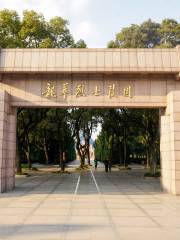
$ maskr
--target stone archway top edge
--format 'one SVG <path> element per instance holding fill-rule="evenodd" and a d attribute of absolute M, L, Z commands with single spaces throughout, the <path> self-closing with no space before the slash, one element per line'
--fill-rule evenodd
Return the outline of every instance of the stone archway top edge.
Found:
<path fill-rule="evenodd" d="M 0 54 L 0 72 L 121 72 L 152 72 L 163 73 L 167 72 L 178 73 L 180 72 L 180 46 L 170 49 L 100 49 L 1 49 Z"/>

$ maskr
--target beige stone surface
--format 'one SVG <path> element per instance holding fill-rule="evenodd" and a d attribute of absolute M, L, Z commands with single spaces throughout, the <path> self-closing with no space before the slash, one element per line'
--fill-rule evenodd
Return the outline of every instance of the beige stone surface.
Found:
<path fill-rule="evenodd" d="M 159 180 L 143 179 L 144 170 L 136 168 L 138 166 L 132 166 L 131 174 L 128 170 L 121 172 L 114 169 L 112 173 L 104 173 L 104 166 L 99 166 L 97 171 L 93 172 L 98 189 L 95 184 L 91 172 L 62 175 L 53 174 L 48 172 L 44 173 L 37 172 L 28 178 L 23 177 L 15 179 L 17 188 L 12 192 L 2 194 L 0 198 L 0 209 L 1 213 L 0 224 L 0 239 L 16 240 L 25 239 L 38 240 L 53 239 L 51 240 L 61 239 L 76 240 L 93 239 L 118 240 L 116 239 L 131 240 L 152 239 L 157 240 L 161 239 L 166 240 L 179 240 L 180 228 L 180 198 L 162 192 Z M 79 186 L 77 186 L 77 181 L 80 176 Z M 77 187 L 77 194 L 74 192 Z"/>
<path fill-rule="evenodd" d="M 4 91 L 0 91 L 0 113 L 1 111 L 0 118 L 0 129 L 1 133 L 0 142 L 0 192 L 3 192 L 7 190 L 11 190 L 14 188 L 15 180 L 14 181 L 15 173 L 15 166 L 16 144 L 16 117 L 15 110 L 10 108 L 9 104 L 10 102 L 10 96 Z"/>
<path fill-rule="evenodd" d="M 21 107 L 110 107 L 121 108 L 119 107 L 158 108 L 162 108 L 160 120 L 161 144 L 162 185 L 164 189 L 175 194 L 180 194 L 180 126 L 180 46 L 173 49 L 1 49 L 0 54 L 0 168 L 0 192 L 14 188 L 14 173 L 16 142 L 16 108 Z M 80 90 L 80 95 L 76 93 Z"/>
<path fill-rule="evenodd" d="M 100 72 L 106 70 L 106 71 L 139 72 L 179 72 L 179 61 L 178 56 L 179 52 L 178 47 L 173 49 L 2 49 L 0 55 L 0 71 L 45 71 L 59 71 L 57 72 L 71 71 L 72 72 L 77 70 L 81 72 L 93 71 Z"/>
<path fill-rule="evenodd" d="M 34 106 L 51 107 L 55 106 L 64 107 L 78 106 L 99 107 L 103 106 L 106 107 L 157 107 L 167 107 L 167 101 L 166 96 L 174 89 L 179 90 L 176 86 L 176 81 L 172 75 L 140 75 L 112 73 L 111 74 L 101 73 L 75 73 L 71 74 L 65 73 L 53 73 L 33 74 L 18 74 L 20 73 L 3 75 L 0 85 L 0 89 L 7 91 L 11 96 L 11 105 L 14 107 L 27 107 Z M 54 95 L 57 97 L 42 95 L 47 89 L 47 84 L 50 83 L 54 88 Z M 76 90 L 78 85 L 84 85 L 84 95 L 76 98 Z M 131 88 L 131 97 L 124 97 L 124 89 L 129 87 Z M 67 92 L 67 96 L 64 98 L 62 94 L 64 84 L 68 83 Z M 171 108 L 179 108 L 179 102 L 176 101 L 174 104 L 169 106 L 171 112 L 174 110 Z M 109 87 L 114 85 L 114 96 L 109 97 Z M 98 88 L 98 96 L 94 96 L 93 92 Z M 167 82 L 171 82 L 171 85 L 167 86 Z"/>
<path fill-rule="evenodd" d="M 180 91 L 175 90 L 177 91 L 172 91 L 168 94 L 167 99 L 167 108 L 164 116 L 161 117 L 161 155 L 162 177 L 162 184 L 165 189 L 168 189 L 166 190 L 175 194 L 180 194 L 180 186 L 179 182 L 180 178 L 180 163 L 179 165 L 180 155 L 179 153 L 180 149 L 180 140 L 179 142 L 180 137 L 179 132 L 180 134 L 180 121 L 179 116 L 180 110 L 179 106 L 180 100 L 179 94 L 180 96 Z"/>
<path fill-rule="evenodd" d="M 0 70 L 1 74 L 0 89 L 7 91 L 12 97 L 11 102 L 12 106 L 18 107 L 23 106 L 27 107 L 39 105 L 43 107 L 56 106 L 64 107 L 69 106 L 84 106 L 93 107 L 96 101 L 98 107 L 102 106 L 107 107 L 167 107 L 166 95 L 173 90 L 180 90 L 180 84 L 177 83 L 176 77 L 180 71 L 179 58 L 179 47 L 172 49 L 2 49 L 0 53 Z M 95 84 L 102 86 L 101 92 L 101 96 L 94 97 L 91 91 L 81 99 L 75 97 L 75 89 L 78 83 L 85 84 L 88 89 Z M 45 88 L 48 81 L 55 85 L 55 90 L 57 94 L 57 98 L 45 97 L 41 95 Z M 69 93 L 65 100 L 58 90 L 62 91 L 62 86 L 66 81 L 68 75 Z M 109 83 L 115 84 L 116 92 L 116 96 L 111 99 L 108 96 L 108 89 Z M 123 96 L 123 91 L 126 86 L 131 86 L 132 95 L 132 99 Z M 180 107 L 178 102 L 173 105 L 176 108 Z M 102 77 L 98 80 L 99 73 Z M 107 79 L 111 80 L 111 82 L 105 81 Z M 173 111 L 171 104 L 170 111 Z M 21 72 L 27 72 L 24 74 Z"/>

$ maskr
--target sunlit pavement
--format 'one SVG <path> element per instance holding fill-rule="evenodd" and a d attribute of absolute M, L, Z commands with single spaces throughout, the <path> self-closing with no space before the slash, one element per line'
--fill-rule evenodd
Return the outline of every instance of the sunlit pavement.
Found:
<path fill-rule="evenodd" d="M 119 171 L 115 170 L 110 173 L 105 173 L 101 166 L 97 171 L 92 170 L 84 173 L 61 174 L 55 173 L 38 173 L 34 176 L 17 178 L 15 191 L 0 195 L 0 239 L 39 239 L 37 240 L 46 239 L 50 240 L 57 239 L 69 239 L 84 240 L 93 239 L 111 240 L 115 239 L 130 240 L 180 240 L 180 197 L 172 196 L 161 191 L 159 181 L 155 179 L 143 179 L 143 170 Z"/>

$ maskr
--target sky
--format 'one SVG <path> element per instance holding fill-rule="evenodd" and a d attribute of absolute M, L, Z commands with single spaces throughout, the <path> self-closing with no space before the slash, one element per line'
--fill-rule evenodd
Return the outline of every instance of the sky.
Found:
<path fill-rule="evenodd" d="M 30 9 L 43 13 L 47 20 L 55 16 L 61 16 L 69 21 L 69 27 L 76 41 L 79 39 L 84 39 L 90 49 L 91 48 L 106 47 L 109 41 L 115 38 L 115 34 L 119 32 L 124 27 L 130 26 L 132 24 L 139 24 L 150 18 L 155 21 L 160 22 L 165 18 L 173 18 L 180 22 L 180 0 L 153 0 L 149 1 L 143 0 L 76 0 L 0 0 L 0 9 L 6 8 L 16 10 L 22 17 L 23 10 Z"/>

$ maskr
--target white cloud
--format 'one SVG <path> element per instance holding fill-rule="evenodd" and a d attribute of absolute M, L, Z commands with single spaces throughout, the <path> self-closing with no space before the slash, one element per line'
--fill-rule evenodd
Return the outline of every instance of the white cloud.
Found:
<path fill-rule="evenodd" d="M 88 45 L 88 47 L 92 47 L 96 46 L 96 41 L 99 41 L 100 35 L 95 24 L 93 24 L 89 18 L 88 14 L 93 0 L 38 0 L 40 1 L 34 0 L 0 0 L 0 9 L 6 8 L 16 10 L 21 17 L 24 9 L 32 10 L 32 9 L 43 14 L 47 20 L 55 16 L 60 16 L 68 20 L 70 24 L 70 29 L 75 40 L 84 39 Z"/>
<path fill-rule="evenodd" d="M 94 23 L 87 20 L 85 21 L 81 21 L 77 22 L 69 27 L 75 40 L 84 39 L 90 49 L 91 46 L 91 48 L 102 47 L 102 45 L 100 41 L 101 39 L 101 34 L 97 27 Z"/>
<path fill-rule="evenodd" d="M 81 18 L 81 14 L 85 14 L 91 2 L 91 0 L 43 0 L 39 1 L 35 0 L 0 0 L 0 8 L 3 9 L 3 8 L 14 9 L 18 11 L 20 14 L 25 9 L 33 9 L 44 14 L 46 18 L 49 18 L 58 15 L 62 16 L 67 18 L 70 14 L 73 15 L 79 15 Z"/>
<path fill-rule="evenodd" d="M 75 38 L 76 39 L 85 39 L 85 40 L 91 36 L 93 30 L 90 22 L 86 21 L 84 21 L 77 23 L 77 24 L 74 28 L 73 30 L 72 28 L 73 35 Z"/>
<path fill-rule="evenodd" d="M 7 1 L 0 0 L 0 8 L 2 9 L 6 8 L 16 10 L 21 10 L 21 6 L 24 5 L 26 5 L 25 2 L 24 2 L 21 0 L 12 1 L 14 0 L 5 0 Z"/>
<path fill-rule="evenodd" d="M 72 0 L 69 2 L 71 2 L 69 6 L 70 8 L 70 13 L 74 15 L 78 15 L 77 16 L 81 15 L 82 18 L 82 14 L 84 16 L 87 12 L 90 6 L 91 2 L 90 0 Z"/>

